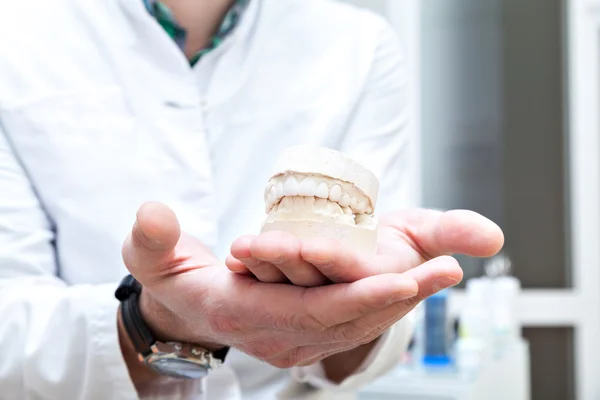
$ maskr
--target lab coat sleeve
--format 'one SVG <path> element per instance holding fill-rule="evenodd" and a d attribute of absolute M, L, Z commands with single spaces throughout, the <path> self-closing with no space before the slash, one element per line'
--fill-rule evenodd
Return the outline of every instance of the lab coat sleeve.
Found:
<path fill-rule="evenodd" d="M 406 65 L 402 48 L 394 31 L 386 23 L 382 21 L 376 50 L 360 96 L 352 114 L 341 150 L 374 172 L 380 180 L 380 188 L 377 208 L 378 212 L 414 206 L 416 197 L 413 187 L 416 180 L 410 170 L 414 153 L 411 148 L 408 126 L 408 79 Z M 345 390 L 359 388 L 393 368 L 407 347 L 413 332 L 413 315 L 411 312 L 385 333 L 358 370 L 339 385 L 335 385 L 326 379 L 321 364 L 294 369 L 293 374 L 296 379 L 316 387 Z"/>
<path fill-rule="evenodd" d="M 117 303 L 113 294 L 117 284 L 67 286 L 65 282 L 56 277 L 57 265 L 53 244 L 54 234 L 52 227 L 25 172 L 12 150 L 6 135 L 0 129 L 0 355 L 0 399 L 136 399 L 137 395 L 120 352 L 116 322 Z"/>

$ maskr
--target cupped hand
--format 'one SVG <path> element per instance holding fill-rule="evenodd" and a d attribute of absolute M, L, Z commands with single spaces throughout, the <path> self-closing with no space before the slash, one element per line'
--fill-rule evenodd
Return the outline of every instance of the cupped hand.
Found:
<path fill-rule="evenodd" d="M 231 247 L 231 254 L 225 262 L 231 271 L 244 275 L 251 275 L 263 282 L 286 282 L 305 287 L 312 287 L 332 283 L 352 282 L 379 274 L 404 273 L 418 266 L 420 271 L 431 267 L 422 264 L 432 260 L 446 263 L 448 267 L 437 284 L 442 287 L 459 283 L 462 278 L 462 272 L 456 263 L 449 260 L 447 256 L 458 253 L 477 257 L 491 257 L 502 248 L 504 240 L 502 232 L 498 226 L 488 219 L 472 211 L 458 210 L 443 212 L 433 210 L 415 209 L 385 214 L 380 221 L 377 254 L 370 256 L 361 255 L 336 240 L 324 239 L 301 240 L 284 232 L 269 232 L 255 236 L 244 236 L 235 241 Z"/>
<path fill-rule="evenodd" d="M 139 210 L 135 224 L 123 247 L 123 258 L 128 269 L 143 287 L 140 303 L 143 318 L 160 340 L 193 343 L 210 348 L 216 348 L 227 345 L 237 348 L 276 367 L 284 368 L 300 365 L 309 365 L 334 354 L 351 349 L 374 340 L 385 330 L 411 310 L 422 299 L 450 285 L 458 278 L 459 267 L 452 258 L 439 258 L 412 269 L 403 274 L 382 271 L 378 274 L 367 273 L 367 265 L 361 274 L 366 276 L 349 283 L 340 283 L 311 288 L 260 282 L 253 277 L 232 273 L 198 240 L 181 232 L 176 216 L 170 209 L 160 203 L 148 203 Z M 306 255 L 322 255 L 320 250 Z"/>

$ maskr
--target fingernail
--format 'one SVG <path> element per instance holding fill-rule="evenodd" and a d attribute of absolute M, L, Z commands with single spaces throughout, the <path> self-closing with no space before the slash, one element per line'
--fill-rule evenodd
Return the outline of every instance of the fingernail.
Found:
<path fill-rule="evenodd" d="M 460 282 L 456 280 L 448 277 L 440 277 L 435 281 L 433 286 L 436 293 L 437 292 L 438 292 L 449 287 L 455 286 Z"/>

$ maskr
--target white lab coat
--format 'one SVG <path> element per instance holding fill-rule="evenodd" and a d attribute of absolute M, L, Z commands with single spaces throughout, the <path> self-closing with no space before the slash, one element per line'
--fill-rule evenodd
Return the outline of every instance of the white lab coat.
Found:
<path fill-rule="evenodd" d="M 328 0 L 253 0 L 239 27 L 222 45 L 191 69 L 180 50 L 148 13 L 140 0 L 23 0 L 2 2 L 0 28 L 0 399 L 134 399 L 136 395 L 120 353 L 117 337 L 115 287 L 126 272 L 119 250 L 140 204 L 151 199 L 165 202 L 175 210 L 185 230 L 201 239 L 223 259 L 232 241 L 241 234 L 257 232 L 264 217 L 262 191 L 275 157 L 287 146 L 300 143 L 340 148 L 373 170 L 382 178 L 379 210 L 402 207 L 406 194 L 407 139 L 405 135 L 406 76 L 400 47 L 391 29 L 376 15 Z M 333 398 L 334 391 L 355 389 L 388 370 L 399 359 L 411 332 L 405 319 L 389 330 L 359 372 L 336 389 L 323 378 L 319 365 L 283 372 L 233 350 L 224 366 L 206 380 L 208 399 L 272 399 L 283 390 L 310 398 Z"/>

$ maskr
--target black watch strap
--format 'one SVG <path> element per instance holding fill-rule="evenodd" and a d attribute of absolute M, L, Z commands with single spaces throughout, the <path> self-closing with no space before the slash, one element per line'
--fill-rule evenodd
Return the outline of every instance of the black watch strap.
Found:
<path fill-rule="evenodd" d="M 127 275 L 122 281 L 115 293 L 115 297 L 121 302 L 121 315 L 123 324 L 137 352 L 145 356 L 152 352 L 151 348 L 156 340 L 154 335 L 142 318 L 139 307 L 139 298 L 142 289 L 140 284 L 131 275 Z"/>
<path fill-rule="evenodd" d="M 152 353 L 152 347 L 156 342 L 156 338 L 154 334 L 144 321 L 141 315 L 139 307 L 139 298 L 141 294 L 142 287 L 132 275 L 127 275 L 121 282 L 115 293 L 115 297 L 121 302 L 121 315 L 124 326 L 137 352 L 142 355 L 146 356 Z M 230 348 L 225 347 L 211 353 L 215 358 L 223 362 Z"/>

